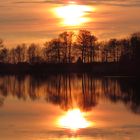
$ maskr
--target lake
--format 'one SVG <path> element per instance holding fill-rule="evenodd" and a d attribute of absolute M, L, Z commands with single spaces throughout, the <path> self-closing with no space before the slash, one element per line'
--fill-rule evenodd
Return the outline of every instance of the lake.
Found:
<path fill-rule="evenodd" d="M 140 140 L 140 80 L 136 78 L 132 77 L 97 77 L 93 75 L 84 73 L 86 74 L 60 74 L 42 75 L 30 76 L 32 75 L 21 76 L 17 75 L 13 76 L 0 76 L 0 139 L 3 140 L 69 140 Z"/>

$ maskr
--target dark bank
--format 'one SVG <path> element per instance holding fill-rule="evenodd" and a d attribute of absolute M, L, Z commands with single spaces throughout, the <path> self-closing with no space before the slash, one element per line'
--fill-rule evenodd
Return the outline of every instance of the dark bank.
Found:
<path fill-rule="evenodd" d="M 124 76 L 140 76 L 139 71 L 140 71 L 140 67 L 139 64 L 135 63 L 101 63 L 83 64 L 72 63 L 70 64 L 48 64 L 44 63 L 36 64 L 23 63 L 19 63 L 17 64 L 0 64 L 0 74 L 41 74 L 58 73 L 89 73 L 97 75 L 105 75 Z"/>

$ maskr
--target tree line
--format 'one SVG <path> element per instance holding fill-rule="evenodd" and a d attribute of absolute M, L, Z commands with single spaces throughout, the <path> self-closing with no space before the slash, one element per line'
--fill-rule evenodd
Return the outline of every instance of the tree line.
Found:
<path fill-rule="evenodd" d="M 58 35 L 58 37 L 46 42 L 45 42 L 43 46 L 39 46 L 38 44 L 33 43 L 29 45 L 25 44 L 20 44 L 13 48 L 7 47 L 4 44 L 3 40 L 1 38 L 0 41 L 0 62 L 3 63 L 17 64 L 18 63 L 28 63 L 32 64 L 37 63 L 83 63 L 104 62 L 140 62 L 140 32 L 134 33 L 130 35 L 130 36 L 126 38 L 118 39 L 114 38 L 107 41 L 98 41 L 98 38 L 93 34 L 89 31 L 85 30 L 80 30 L 77 35 L 73 32 L 64 32 Z"/>

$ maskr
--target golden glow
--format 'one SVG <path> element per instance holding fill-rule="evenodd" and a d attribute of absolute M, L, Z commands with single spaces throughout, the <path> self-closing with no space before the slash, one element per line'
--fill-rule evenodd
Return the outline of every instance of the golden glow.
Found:
<path fill-rule="evenodd" d="M 77 130 L 81 128 L 85 128 L 90 126 L 91 124 L 91 123 L 87 121 L 84 117 L 84 113 L 83 113 L 78 109 L 73 109 L 75 110 L 70 110 L 63 116 L 59 119 L 59 122 L 58 122 L 61 127 L 76 131 Z"/>
<path fill-rule="evenodd" d="M 70 4 L 65 6 L 59 7 L 55 9 L 55 14 L 56 12 L 57 16 L 63 19 L 63 24 L 66 25 L 72 26 L 79 25 L 85 22 L 89 21 L 89 18 L 85 17 L 87 13 L 92 11 L 94 9 L 89 6 L 82 5 L 78 5 L 73 3 L 72 5 L 72 3 Z"/>

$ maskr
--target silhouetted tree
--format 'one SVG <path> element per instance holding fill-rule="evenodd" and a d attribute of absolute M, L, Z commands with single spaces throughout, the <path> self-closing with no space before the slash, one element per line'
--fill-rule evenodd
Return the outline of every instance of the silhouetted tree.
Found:
<path fill-rule="evenodd" d="M 4 48 L 3 40 L 1 38 L 0 40 L 0 61 L 3 62 L 3 60 L 5 59 L 4 56 L 5 58 L 4 53 L 5 55 L 4 51 L 5 53 Z"/>
<path fill-rule="evenodd" d="M 13 49 L 10 49 L 10 54 L 9 52 L 10 56 L 9 55 L 10 59 L 9 62 L 13 64 L 17 63 L 16 59 L 16 55 L 15 48 L 11 48 Z"/>
<path fill-rule="evenodd" d="M 101 61 L 104 62 L 108 62 L 108 47 L 107 42 L 100 42 L 100 45 L 102 49 L 101 52 Z"/>
<path fill-rule="evenodd" d="M 81 57 L 84 64 L 87 60 L 88 63 L 89 61 L 91 62 L 93 61 L 94 49 L 95 42 L 97 39 L 94 35 L 90 34 L 92 33 L 86 30 L 80 30 L 78 35 L 77 37 L 77 41 L 79 45 L 79 48 L 81 52 Z M 90 57 L 90 61 L 89 59 Z"/>
<path fill-rule="evenodd" d="M 77 41 L 79 45 L 79 50 L 80 48 L 82 61 L 84 64 L 86 61 L 86 50 L 88 46 L 89 42 L 89 36 L 92 34 L 88 31 L 84 30 L 80 30 L 78 36 L 77 37 Z"/>
<path fill-rule="evenodd" d="M 117 39 L 111 39 L 108 43 L 108 48 L 110 51 L 110 55 L 111 61 L 117 62 L 115 61 L 117 61 L 116 58 L 116 52 L 117 42 L 118 44 Z"/>
<path fill-rule="evenodd" d="M 4 40 L 0 39 L 0 48 L 3 48 L 4 46 L 3 41 Z"/>
<path fill-rule="evenodd" d="M 45 60 L 51 63 L 62 63 L 63 59 L 62 51 L 63 47 L 62 49 L 62 43 L 61 45 L 60 39 L 56 39 L 58 38 L 54 39 L 50 40 L 52 41 L 47 42 L 44 44 L 45 48 L 43 49 L 45 58 L 47 59 Z"/>
<path fill-rule="evenodd" d="M 9 53 L 8 55 L 9 50 L 6 48 L 2 48 L 0 51 L 0 61 L 4 63 L 7 63 L 8 61 L 8 57 Z"/>
<path fill-rule="evenodd" d="M 121 48 L 120 56 L 120 60 L 118 61 L 123 62 L 130 62 L 132 59 L 132 50 L 130 44 L 130 40 L 126 38 L 127 39 L 120 39 L 119 41 Z"/>
<path fill-rule="evenodd" d="M 95 53 L 95 45 L 96 47 L 95 41 L 97 41 L 97 39 L 94 35 L 90 35 L 89 38 L 89 43 L 88 56 L 89 57 L 88 62 L 92 63 L 94 59 Z"/>
<path fill-rule="evenodd" d="M 29 46 L 29 47 L 27 51 L 27 56 L 29 64 L 30 63 L 36 63 L 38 61 L 37 57 L 39 57 L 38 50 L 36 50 L 40 47 L 39 46 L 33 43 Z M 40 60 L 39 59 L 39 61 L 40 61 Z"/>
<path fill-rule="evenodd" d="M 71 61 L 72 56 L 71 58 L 71 52 L 73 40 L 74 33 L 72 32 L 64 32 L 60 34 L 59 37 L 60 41 L 62 42 L 63 50 L 64 59 L 62 60 L 67 63 L 68 63 L 72 62 Z"/>
<path fill-rule="evenodd" d="M 26 58 L 26 44 L 20 44 L 22 45 L 18 45 L 15 49 L 15 55 L 17 63 L 20 62 L 25 62 Z"/>
<path fill-rule="evenodd" d="M 50 46 L 50 42 L 46 42 L 45 41 L 44 46 L 42 50 L 43 57 L 45 62 L 49 62 L 47 63 L 51 62 L 52 54 L 51 56 L 52 50 Z"/>
<path fill-rule="evenodd" d="M 0 62 L 3 63 L 10 63 L 15 64 L 23 62 L 34 63 L 69 63 L 78 62 L 83 63 L 104 62 L 125 62 L 129 63 L 130 62 L 134 62 L 139 63 L 140 61 L 140 33 L 136 33 L 132 34 L 129 38 L 115 39 L 116 38 L 108 40 L 110 41 L 101 42 L 97 42 L 97 38 L 89 31 L 85 30 L 80 30 L 75 39 L 75 34 L 72 32 L 64 32 L 58 35 L 58 37 L 47 42 L 45 42 L 44 47 L 40 47 L 39 45 L 33 43 L 29 45 L 29 47 L 26 46 L 26 44 L 22 44 L 18 45 L 14 48 L 8 48 L 5 47 L 2 39 L 0 39 Z"/>
<path fill-rule="evenodd" d="M 133 52 L 133 57 L 134 61 L 140 62 L 140 32 L 136 33 L 135 33 L 131 35 L 130 39 L 131 45 Z"/>
<path fill-rule="evenodd" d="M 73 56 L 72 55 L 72 51 L 73 41 L 74 33 L 73 32 L 69 32 L 68 35 L 68 63 L 71 63 L 72 61 Z"/>

